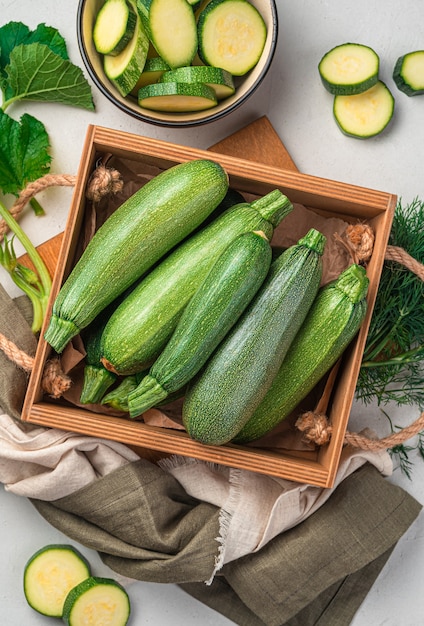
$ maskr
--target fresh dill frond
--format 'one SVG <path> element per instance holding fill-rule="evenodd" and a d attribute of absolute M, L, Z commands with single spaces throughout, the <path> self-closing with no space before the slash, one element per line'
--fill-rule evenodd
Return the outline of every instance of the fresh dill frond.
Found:
<path fill-rule="evenodd" d="M 366 403 L 376 400 L 379 406 L 394 402 L 400 405 L 417 405 L 420 410 L 424 409 L 424 282 L 413 272 L 397 262 L 385 260 L 383 266 L 380 282 L 363 357 L 356 390 L 356 397 Z M 388 244 L 404 249 L 417 261 L 424 264 L 424 201 L 416 199 L 404 207 L 398 200 Z"/>

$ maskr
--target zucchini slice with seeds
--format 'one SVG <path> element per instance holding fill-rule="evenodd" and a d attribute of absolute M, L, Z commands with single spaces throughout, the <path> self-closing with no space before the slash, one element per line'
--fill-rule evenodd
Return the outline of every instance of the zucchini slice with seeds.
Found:
<path fill-rule="evenodd" d="M 160 80 L 165 83 L 170 82 L 197 84 L 202 83 L 206 84 L 214 89 L 217 99 L 220 100 L 234 94 L 235 88 L 232 75 L 227 71 L 221 68 L 210 66 L 187 66 L 168 71 L 163 73 Z"/>
<path fill-rule="evenodd" d="M 123 586 L 113 579 L 91 576 L 70 590 L 66 598 L 64 605 L 62 619 L 67 626 L 80 626 L 87 623 L 93 626 L 125 626 L 128 622 L 131 610 L 129 597 Z"/>
<path fill-rule="evenodd" d="M 398 89 L 409 96 L 422 95 L 424 94 L 424 50 L 417 50 L 419 51 L 410 52 L 402 56 L 397 61 L 393 73 L 393 78 Z"/>
<path fill-rule="evenodd" d="M 395 101 L 390 91 L 384 83 L 380 81 L 374 86 L 365 92 L 356 95 L 346 96 L 339 95 L 334 98 L 333 110 L 334 116 L 339 127 L 346 135 L 358 138 L 366 138 L 374 136 L 381 133 L 393 117 Z"/>
<path fill-rule="evenodd" d="M 260 59 L 265 44 L 267 33 L 266 25 L 259 11 L 246 0 L 212 0 L 201 12 L 198 19 L 199 56 L 205 64 L 223 68 L 235 76 L 242 76 L 252 69 Z"/>
<path fill-rule="evenodd" d="M 117 55 L 125 48 L 132 38 L 136 29 L 137 14 L 131 5 L 125 0 L 107 0 L 98 12 L 93 29 L 93 40 L 96 50 L 101 54 Z"/>
<path fill-rule="evenodd" d="M 130 42 L 118 56 L 108 55 L 104 55 L 104 70 L 106 75 L 112 82 L 124 97 L 132 91 L 138 80 L 145 66 L 149 45 L 149 40 L 140 18 L 138 16 L 135 32 Z"/>
<path fill-rule="evenodd" d="M 379 66 L 379 57 L 372 48 L 361 44 L 351 43 L 346 43 L 333 48 L 323 56 L 318 66 L 320 77 L 325 88 L 334 95 L 353 95 L 364 92 L 376 84 L 378 80 Z"/>
<path fill-rule="evenodd" d="M 196 23 L 192 6 L 185 0 L 138 0 L 137 5 L 138 10 L 150 39 L 158 55 L 162 57 L 169 66 L 173 68 L 187 65 L 191 63 L 196 54 L 198 44 Z"/>
<path fill-rule="evenodd" d="M 168 83 L 157 83 L 145 86 L 140 89 L 138 93 L 138 104 L 143 108 L 159 111 L 184 112 L 205 110 L 213 107 L 217 105 L 217 100 L 215 92 L 211 87 L 201 83 L 182 83 L 170 82 Z"/>
<path fill-rule="evenodd" d="M 79 551 L 71 545 L 57 544 L 50 544 L 35 552 L 25 565 L 23 586 L 25 597 L 29 605 L 38 612 L 44 615 L 54 617 L 61 617 L 65 600 L 70 590 L 91 575 L 90 567 L 87 561 Z"/>

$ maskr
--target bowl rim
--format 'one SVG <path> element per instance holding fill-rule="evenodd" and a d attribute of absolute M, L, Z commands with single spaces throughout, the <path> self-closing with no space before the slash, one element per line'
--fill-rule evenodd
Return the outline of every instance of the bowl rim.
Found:
<path fill-rule="evenodd" d="M 239 99 L 234 101 L 231 105 L 224 109 L 201 118 L 192 120 L 168 120 L 152 117 L 140 107 L 140 113 L 116 99 L 99 77 L 91 61 L 83 35 L 83 19 L 84 7 L 88 0 L 79 0 L 77 10 L 77 40 L 80 53 L 84 64 L 92 80 L 101 93 L 113 104 L 123 112 L 140 121 L 162 127 L 177 128 L 198 126 L 217 121 L 228 115 L 241 106 L 257 89 L 265 78 L 270 67 L 275 54 L 277 44 L 279 27 L 277 7 L 276 0 L 269 0 L 271 12 L 272 30 L 272 36 L 270 42 L 270 47 L 268 56 L 260 73 L 255 81 L 244 93 Z"/>

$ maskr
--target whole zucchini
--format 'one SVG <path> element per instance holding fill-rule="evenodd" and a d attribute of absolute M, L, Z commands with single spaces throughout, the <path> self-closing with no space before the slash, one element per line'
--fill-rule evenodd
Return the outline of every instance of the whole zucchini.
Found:
<path fill-rule="evenodd" d="M 83 335 L 83 340 L 86 352 L 83 374 L 83 382 L 79 400 L 83 404 L 89 404 L 99 402 L 111 385 L 115 382 L 117 377 L 114 373 L 107 370 L 100 361 L 101 357 L 101 335 L 112 311 L 110 305 L 100 313 L 86 329 Z"/>
<path fill-rule="evenodd" d="M 152 406 L 168 397 L 169 393 L 176 391 L 188 383 L 200 369 L 216 347 L 234 324 L 258 290 L 265 278 L 271 263 L 272 253 L 269 241 L 262 233 L 255 231 L 240 235 L 230 244 L 218 258 L 184 310 L 177 326 L 165 348 L 136 389 L 129 394 L 128 403 L 130 417 L 136 417 Z"/>
<path fill-rule="evenodd" d="M 148 274 L 117 309 L 106 326 L 102 338 L 102 361 L 106 368 L 121 375 L 130 374 L 151 366 L 165 346 L 176 326 L 185 307 L 218 257 L 232 241 L 242 233 L 254 230 L 261 230 L 270 241 L 274 228 L 294 208 L 285 196 L 277 189 L 250 203 L 241 203 L 228 209 L 210 224 L 190 237 L 174 250 Z"/>
<path fill-rule="evenodd" d="M 205 444 L 220 445 L 232 440 L 251 416 L 269 388 L 318 291 L 322 273 L 322 255 L 326 237 L 312 228 L 306 235 L 280 255 L 272 264 L 267 277 L 259 291 L 239 320 L 208 361 L 202 371 L 189 384 L 183 407 L 183 423 L 190 437 Z"/>
<path fill-rule="evenodd" d="M 350 266 L 334 281 L 321 288 L 303 324 L 290 347 L 280 369 L 269 390 L 249 420 L 233 440 L 237 443 L 245 443 L 259 438 L 271 430 L 291 413 L 335 363 L 356 334 L 365 316 L 367 307 L 366 298 L 369 282 L 364 268 L 355 264 Z"/>
<path fill-rule="evenodd" d="M 52 315 L 45 333 L 45 339 L 58 353 L 62 352 L 66 344 L 95 318 L 104 308 L 133 283 L 167 252 L 195 229 L 212 212 L 225 196 L 228 188 L 228 175 L 218 163 L 203 158 L 176 165 L 162 172 L 147 183 L 122 204 L 97 231 L 60 290 L 53 305 Z"/>

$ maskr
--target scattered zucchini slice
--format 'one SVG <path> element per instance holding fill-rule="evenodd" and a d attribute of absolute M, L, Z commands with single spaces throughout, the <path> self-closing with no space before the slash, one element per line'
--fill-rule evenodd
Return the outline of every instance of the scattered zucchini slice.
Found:
<path fill-rule="evenodd" d="M 339 95 L 346 96 L 359 94 L 369 89 L 377 83 L 379 70 L 379 57 L 372 48 L 361 44 L 351 43 L 344 43 L 333 48 L 323 56 L 318 66 L 320 76 L 323 84 L 328 91 L 334 95 Z"/>
<path fill-rule="evenodd" d="M 125 48 L 132 38 L 136 27 L 137 16 L 133 7 L 125 0 L 106 0 L 97 15 L 93 30 L 93 40 L 96 50 L 101 54 L 117 55 Z"/>
<path fill-rule="evenodd" d="M 206 65 L 223 68 L 235 76 L 242 76 L 252 69 L 260 59 L 265 44 L 267 33 L 266 25 L 259 11 L 246 0 L 211 0 L 201 12 L 198 19 L 199 56 Z"/>
<path fill-rule="evenodd" d="M 159 83 L 143 86 L 138 93 L 138 102 L 140 106 L 149 109 L 159 111 L 184 112 L 205 110 L 216 106 L 217 102 L 216 96 L 214 90 L 205 84 L 199 83 L 194 84 L 169 82 L 170 83 Z"/>
<path fill-rule="evenodd" d="M 90 566 L 81 553 L 75 548 L 70 545 L 50 544 L 37 551 L 28 561 L 25 567 L 23 584 L 25 597 L 29 605 L 38 612 L 44 615 L 54 617 L 61 617 L 65 600 L 70 590 L 75 586 L 90 576 Z"/>
<path fill-rule="evenodd" d="M 145 66 L 147 55 L 149 48 L 149 40 L 140 18 L 137 18 L 136 28 L 133 36 L 130 42 L 118 56 L 104 55 L 104 70 L 106 75 L 112 82 L 124 97 L 132 91 L 136 84 Z"/>
<path fill-rule="evenodd" d="M 348 96 L 340 95 L 335 96 L 334 100 L 333 111 L 336 121 L 342 131 L 347 135 L 359 138 L 366 138 L 374 136 L 382 132 L 392 118 L 394 111 L 394 99 L 390 91 L 382 81 L 378 81 L 372 88 L 360 94 Z"/>
<path fill-rule="evenodd" d="M 424 50 L 420 50 L 416 51 L 410 52 L 398 58 L 393 73 L 393 78 L 398 89 L 409 96 L 422 95 L 424 94 Z"/>
<path fill-rule="evenodd" d="M 164 72 L 161 78 L 161 82 L 203 83 L 208 85 L 213 88 L 216 94 L 217 100 L 223 99 L 235 93 L 235 88 L 232 75 L 227 71 L 221 68 L 209 66 L 187 66 Z"/>
<path fill-rule="evenodd" d="M 138 0 L 137 6 L 146 30 L 153 45 L 157 52 L 171 68 L 190 65 L 197 51 L 198 40 L 196 23 L 192 6 L 185 0 Z"/>
<path fill-rule="evenodd" d="M 108 578 L 94 577 L 89 577 L 69 591 L 64 604 L 62 619 L 67 626 L 80 626 L 87 623 L 93 626 L 126 626 L 130 615 L 130 601 L 127 592 L 117 581 Z"/>

